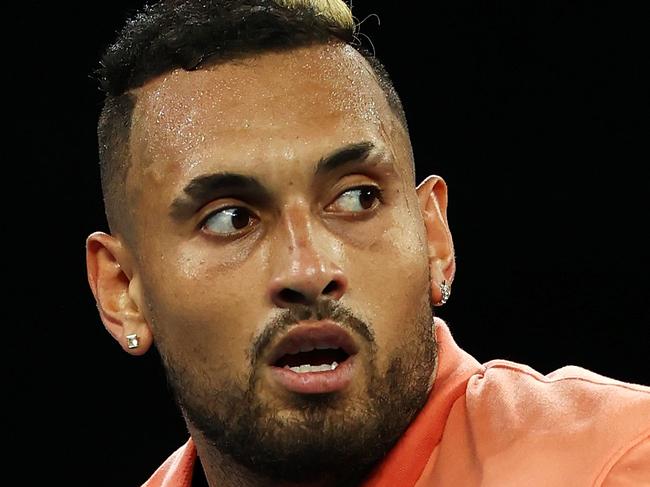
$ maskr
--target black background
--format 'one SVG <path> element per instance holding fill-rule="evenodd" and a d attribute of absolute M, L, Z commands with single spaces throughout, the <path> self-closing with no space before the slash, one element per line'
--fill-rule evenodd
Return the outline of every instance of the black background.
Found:
<path fill-rule="evenodd" d="M 406 107 L 416 159 L 418 183 L 429 174 L 442 174 L 449 186 L 448 216 L 455 243 L 458 268 L 451 299 L 438 313 L 448 322 L 458 344 L 482 362 L 498 357 L 527 364 L 543 373 L 572 363 L 624 381 L 650 384 L 648 363 L 649 289 L 647 85 L 640 13 L 617 2 L 602 6 L 592 2 L 540 1 L 375 2 L 356 0 L 353 11 L 391 75 Z M 89 232 L 106 229 L 101 199 L 95 130 L 102 97 L 90 75 L 103 49 L 139 2 L 95 1 L 80 7 L 68 2 L 50 2 L 5 12 L 8 31 L 14 32 L 5 61 L 5 76 L 14 86 L 6 95 L 11 114 L 5 165 L 19 175 L 4 182 L 11 201 L 5 210 L 20 221 L 16 227 L 4 226 L 6 238 L 18 247 L 7 259 L 7 271 L 8 326 L 17 336 L 8 338 L 10 401 L 15 398 L 19 416 L 9 416 L 9 437 L 21 459 L 30 465 L 17 485 L 34 485 L 47 479 L 71 486 L 138 486 L 188 436 L 180 415 L 171 401 L 155 352 L 136 359 L 123 352 L 101 325 L 85 276 L 84 243 Z"/>

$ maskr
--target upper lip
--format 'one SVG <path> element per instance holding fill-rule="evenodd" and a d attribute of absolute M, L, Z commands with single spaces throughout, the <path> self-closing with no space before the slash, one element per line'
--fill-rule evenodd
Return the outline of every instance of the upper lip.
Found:
<path fill-rule="evenodd" d="M 313 348 L 325 346 L 333 348 L 340 348 L 349 355 L 357 354 L 358 348 L 352 337 L 344 328 L 332 321 L 328 320 L 323 321 L 301 321 L 282 337 L 270 353 L 268 364 L 272 365 L 277 362 L 280 358 L 286 354 L 299 352 L 301 348 Z"/>

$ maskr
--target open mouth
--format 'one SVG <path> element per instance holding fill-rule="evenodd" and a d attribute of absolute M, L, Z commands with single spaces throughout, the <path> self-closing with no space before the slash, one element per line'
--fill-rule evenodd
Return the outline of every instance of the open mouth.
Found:
<path fill-rule="evenodd" d="M 326 393 L 344 390 L 351 382 L 356 371 L 355 357 L 358 352 L 358 347 L 348 332 L 340 326 L 330 321 L 306 323 L 302 322 L 288 332 L 273 349 L 268 362 L 271 375 L 276 382 L 289 391 L 305 394 Z"/>

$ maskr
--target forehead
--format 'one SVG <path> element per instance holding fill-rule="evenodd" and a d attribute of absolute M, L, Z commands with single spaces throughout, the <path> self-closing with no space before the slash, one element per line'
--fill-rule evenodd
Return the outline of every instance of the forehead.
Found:
<path fill-rule="evenodd" d="M 153 177 L 159 182 L 185 180 L 204 170 L 206 163 L 221 164 L 221 169 L 235 169 L 226 165 L 235 164 L 240 171 L 243 165 L 262 164 L 271 160 L 304 157 L 321 157 L 321 153 L 345 144 L 368 140 L 381 147 L 387 142 L 380 140 L 387 130 L 394 131 L 395 119 L 373 72 L 366 60 L 353 48 L 345 44 L 334 42 L 282 51 L 258 54 L 189 72 L 179 69 L 153 79 L 136 91 L 137 101 L 133 116 L 131 148 L 136 173 Z M 139 185 L 143 183 L 136 177 L 131 180 Z"/>

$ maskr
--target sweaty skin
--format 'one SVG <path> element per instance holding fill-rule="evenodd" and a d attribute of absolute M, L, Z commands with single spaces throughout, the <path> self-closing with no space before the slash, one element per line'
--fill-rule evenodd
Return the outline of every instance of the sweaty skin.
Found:
<path fill-rule="evenodd" d="M 315 460 L 323 457 L 323 470 L 310 479 L 309 469 L 283 467 L 289 481 L 274 480 L 274 485 L 344 485 L 326 462 L 327 453 L 316 454 L 322 437 L 342 452 L 332 454 L 332 464 L 344 460 L 346 444 L 357 464 L 385 453 L 366 444 L 381 427 L 400 434 L 425 400 L 435 378 L 435 343 L 432 337 L 432 303 L 440 301 L 439 283 L 453 280 L 455 269 L 452 240 L 446 220 L 447 188 L 440 176 L 429 176 L 415 189 L 409 136 L 393 113 L 366 60 L 348 45 L 334 42 L 289 50 L 259 54 L 189 72 L 179 69 L 152 79 L 132 92 L 137 96 L 130 143 L 132 158 L 126 184 L 135 238 L 131 245 L 118 235 L 94 233 L 87 240 L 88 276 L 104 325 L 128 353 L 143 354 L 155 341 L 211 486 L 268 485 L 269 477 L 245 464 L 246 451 L 232 451 L 203 429 L 206 425 L 233 431 L 233 441 L 248 432 L 270 451 L 276 447 L 297 459 L 312 441 Z M 348 330 L 359 348 L 355 378 L 347 389 L 321 402 L 289 392 L 272 380 L 265 359 L 288 328 L 314 310 L 339 311 L 338 322 Z M 196 177 L 227 171 L 255 177 L 269 190 L 271 201 L 260 202 L 232 191 L 190 207 L 184 189 Z M 331 173 L 313 176 L 319 159 L 348 144 L 368 142 L 373 146 L 364 165 L 340 167 Z M 366 184 L 381 189 L 381 198 L 362 199 L 355 187 Z M 138 333 L 141 347 L 128 350 L 125 336 Z M 235 218 L 222 209 L 234 207 L 244 210 Z M 183 212 L 173 212 L 173 202 L 183 202 Z"/>

